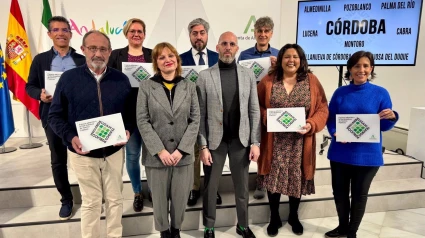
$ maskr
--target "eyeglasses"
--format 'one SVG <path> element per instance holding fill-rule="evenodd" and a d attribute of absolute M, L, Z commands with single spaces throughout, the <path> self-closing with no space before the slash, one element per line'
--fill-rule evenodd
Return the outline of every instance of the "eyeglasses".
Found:
<path fill-rule="evenodd" d="M 144 33 L 142 30 L 129 30 L 128 32 L 133 35 L 135 35 L 137 33 L 140 35 Z"/>
<path fill-rule="evenodd" d="M 255 31 L 259 34 L 263 33 L 267 34 L 271 32 L 273 30 L 269 29 L 256 29 Z"/>
<path fill-rule="evenodd" d="M 238 45 L 234 42 L 228 42 L 224 41 L 220 43 L 221 46 L 226 47 L 228 45 L 230 45 L 230 47 L 234 47 Z"/>
<path fill-rule="evenodd" d="M 90 51 L 95 54 L 98 50 L 99 50 L 101 54 L 107 53 L 110 50 L 107 48 L 103 47 L 99 47 L 99 48 L 94 46 L 90 46 L 88 47 L 84 47 L 86 48 Z"/>
<path fill-rule="evenodd" d="M 65 33 L 69 33 L 71 30 L 67 28 L 53 28 L 49 30 L 51 31 L 49 32 L 52 32 L 56 33 L 60 31 L 64 32 Z"/>

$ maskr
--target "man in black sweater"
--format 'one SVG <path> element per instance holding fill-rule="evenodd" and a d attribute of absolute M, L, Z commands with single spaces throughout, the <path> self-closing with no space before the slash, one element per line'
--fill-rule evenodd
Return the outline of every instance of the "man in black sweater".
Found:
<path fill-rule="evenodd" d="M 48 20 L 48 36 L 53 40 L 53 46 L 50 50 L 41 53 L 35 56 L 30 69 L 26 91 L 29 96 L 40 101 L 39 112 L 41 119 L 42 125 L 45 131 L 51 154 L 51 167 L 55 185 L 61 196 L 61 201 L 62 205 L 59 214 L 59 219 L 64 220 L 68 219 L 72 216 L 73 198 L 68 180 L 67 159 L 67 151 L 66 146 L 62 144 L 61 140 L 52 130 L 47 121 L 49 109 L 53 98 L 52 95 L 46 94 L 45 85 L 45 71 L 56 71 L 63 72 L 81 65 L 85 64 L 85 57 L 77 53 L 69 44 L 72 34 L 68 20 L 60 16 L 55 16 Z"/>
<path fill-rule="evenodd" d="M 105 210 L 107 225 L 107 237 L 122 237 L 122 226 L 121 222 L 123 210 L 123 197 L 122 193 L 123 185 L 122 177 L 124 160 L 124 143 L 93 150 L 88 152 L 83 152 L 81 143 L 76 128 L 76 122 L 97 117 L 121 113 L 128 140 L 130 136 L 130 132 L 135 128 L 135 118 L 131 117 L 131 110 L 135 108 L 135 102 L 131 102 L 130 97 L 131 86 L 128 78 L 122 72 L 106 66 L 111 52 L 111 44 L 109 38 L 102 32 L 93 30 L 85 34 L 81 48 L 86 58 L 87 64 L 63 73 L 57 85 L 54 98 L 51 106 L 48 119 L 49 125 L 58 136 L 62 138 L 63 143 L 68 146 L 70 163 L 76 175 L 82 196 L 81 217 L 81 230 L 83 238 L 100 237 L 100 220 L 102 201 L 102 194 L 105 200 Z"/>

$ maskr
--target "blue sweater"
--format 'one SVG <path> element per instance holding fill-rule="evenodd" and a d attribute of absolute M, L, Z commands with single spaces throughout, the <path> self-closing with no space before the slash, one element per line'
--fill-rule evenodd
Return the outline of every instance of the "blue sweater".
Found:
<path fill-rule="evenodd" d="M 336 114 L 377 114 L 385 109 L 392 109 L 392 103 L 389 94 L 385 88 L 365 82 L 367 83 L 360 85 L 352 84 L 338 88 L 333 95 L 329 105 L 329 118 L 327 124 L 327 128 L 332 137 L 331 144 L 328 153 L 328 159 L 332 161 L 348 164 L 362 166 L 379 166 L 383 165 L 382 145 L 382 132 L 380 136 L 380 143 L 345 143 L 337 142 L 334 135 L 336 132 Z M 380 122 L 380 130 L 385 131 L 389 130 L 394 126 L 398 119 L 398 114 L 394 111 L 396 118 L 395 120 L 382 119 Z"/>
<path fill-rule="evenodd" d="M 85 65 L 69 70 L 63 73 L 57 85 L 49 113 L 48 122 L 53 131 L 61 138 L 70 151 L 75 152 L 72 146 L 71 142 L 74 136 L 78 136 L 75 122 L 88 119 L 117 113 L 121 113 L 126 130 L 132 131 L 136 125 L 136 120 L 132 117 L 135 106 L 135 102 L 130 100 L 130 94 L 131 86 L 127 76 L 115 69 L 108 67 L 105 73 L 98 83 L 96 79 L 91 73 L 86 64 Z M 107 157 L 122 148 L 118 146 L 109 146 L 104 148 L 93 150 L 85 156 L 98 158 Z"/>

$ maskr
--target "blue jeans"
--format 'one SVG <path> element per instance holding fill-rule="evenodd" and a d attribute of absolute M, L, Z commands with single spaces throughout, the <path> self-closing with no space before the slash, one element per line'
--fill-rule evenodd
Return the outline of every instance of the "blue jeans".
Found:
<path fill-rule="evenodd" d="M 141 193 L 142 189 L 141 183 L 140 166 L 140 159 L 142 143 L 143 143 L 139 130 L 136 128 L 133 132 L 131 136 L 126 145 L 126 166 L 127 170 L 132 186 L 134 193 Z"/>

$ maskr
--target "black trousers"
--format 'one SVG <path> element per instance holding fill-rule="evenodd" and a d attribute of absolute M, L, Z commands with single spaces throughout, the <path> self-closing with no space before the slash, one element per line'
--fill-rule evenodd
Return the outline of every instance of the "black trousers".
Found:
<path fill-rule="evenodd" d="M 219 181 L 222 175 L 223 168 L 226 160 L 226 156 L 228 155 L 232 179 L 234 186 L 236 206 L 238 224 L 243 227 L 249 226 L 248 215 L 248 211 L 249 189 L 248 185 L 249 179 L 249 169 L 250 161 L 249 159 L 250 147 L 244 147 L 238 138 L 232 139 L 228 142 L 222 140 L 222 141 L 216 150 L 210 150 L 212 156 L 213 164 L 209 166 L 204 165 L 204 171 L 205 175 L 204 179 L 205 189 L 203 199 L 203 225 L 209 228 L 213 228 L 216 220 L 216 209 L 217 193 L 219 185 Z"/>
<path fill-rule="evenodd" d="M 347 232 L 350 234 L 356 234 L 364 214 L 368 197 L 368 193 L 371 183 L 379 168 L 380 167 L 362 166 L 357 166 L 331 161 L 332 185 L 335 202 L 339 220 L 339 229 Z M 351 205 L 349 196 L 350 188 L 351 184 Z"/>
<path fill-rule="evenodd" d="M 51 153 L 51 167 L 55 185 L 57 189 L 61 195 L 61 200 L 62 204 L 72 203 L 73 199 L 73 196 L 71 192 L 70 184 L 68 179 L 67 160 L 67 147 L 62 143 L 62 139 L 55 134 L 48 124 L 44 129 L 45 129 L 46 136 L 49 144 L 49 148 Z"/>

